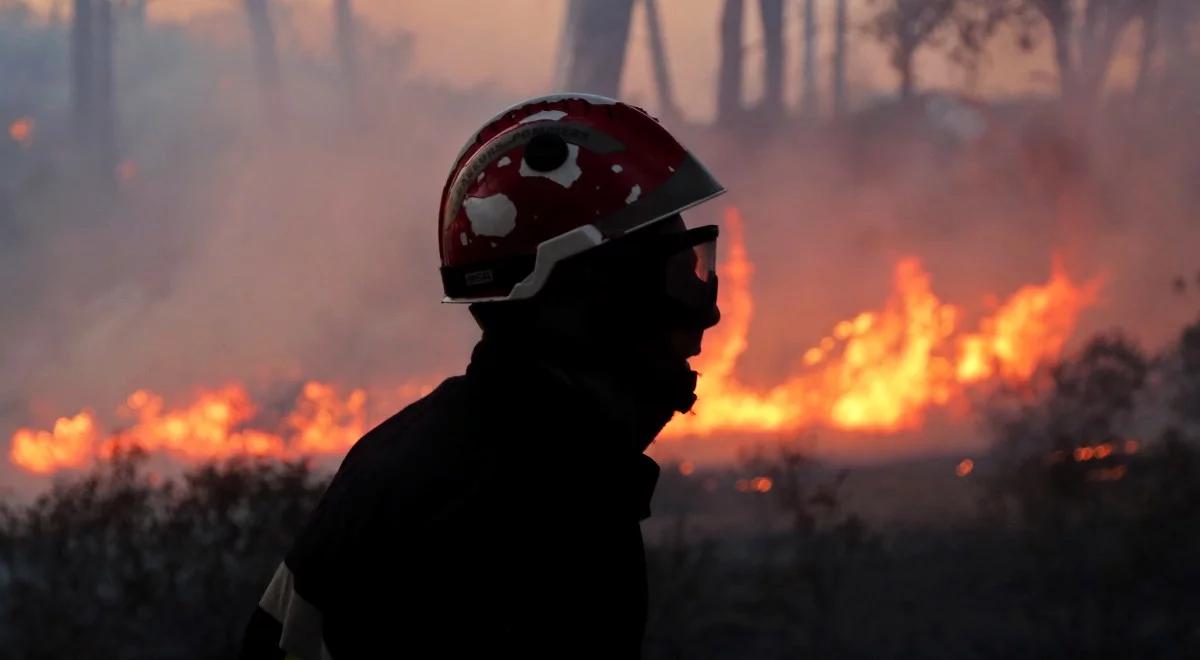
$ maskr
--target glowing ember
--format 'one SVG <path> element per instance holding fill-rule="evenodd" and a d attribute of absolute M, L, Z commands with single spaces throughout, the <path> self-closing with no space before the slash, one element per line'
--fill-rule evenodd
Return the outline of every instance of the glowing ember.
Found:
<path fill-rule="evenodd" d="M 971 474 L 974 469 L 974 460 L 967 458 L 959 462 L 956 467 L 955 472 L 956 476 L 960 477 L 965 477 Z"/>
<path fill-rule="evenodd" d="M 1133 439 L 1128 439 L 1119 444 L 1108 442 L 1095 445 L 1083 445 L 1075 448 L 1071 454 L 1075 462 L 1085 462 L 1093 460 L 1102 460 L 1114 455 L 1123 450 L 1124 454 L 1131 455 L 1137 453 L 1140 448 L 1140 443 Z"/>
<path fill-rule="evenodd" d="M 740 479 L 735 482 L 735 489 L 739 492 L 749 492 L 765 493 L 770 491 L 774 485 L 770 477 L 760 476 L 749 479 Z"/>
<path fill-rule="evenodd" d="M 740 383 L 735 376 L 736 361 L 745 350 L 754 305 L 749 289 L 753 268 L 744 249 L 741 215 L 731 207 L 724 218 L 730 249 L 722 265 L 721 322 L 706 339 L 704 351 L 694 365 L 700 374 L 695 415 L 677 416 L 663 432 L 665 438 L 744 432 L 794 432 L 817 426 L 856 431 L 892 432 L 921 426 L 926 409 L 962 399 L 968 385 L 994 378 L 1021 380 L 1028 378 L 1039 363 L 1057 356 L 1071 333 L 1080 311 L 1094 301 L 1097 284 L 1075 285 L 1056 260 L 1049 283 L 1020 288 L 972 333 L 959 332 L 960 308 L 941 302 L 932 291 L 930 278 L 915 257 L 901 258 L 894 269 L 894 292 L 881 310 L 864 312 L 836 324 L 829 335 L 801 354 L 805 368 L 778 385 L 761 391 Z"/>
<path fill-rule="evenodd" d="M 9 126 L 9 135 L 12 140 L 23 146 L 28 146 L 32 141 L 33 134 L 35 123 L 33 119 L 26 116 L 13 121 Z"/>
<path fill-rule="evenodd" d="M 1123 465 L 1119 465 L 1111 467 L 1093 470 L 1088 473 L 1088 479 L 1092 481 L 1118 481 L 1124 478 L 1127 473 L 1127 466 Z"/>
<path fill-rule="evenodd" d="M 101 436 L 92 413 L 84 411 L 72 418 L 59 418 L 51 432 L 20 428 L 12 438 L 10 458 L 14 464 L 33 473 L 46 474 L 64 468 L 84 468 L 97 458 L 109 458 L 116 449 L 136 446 L 150 452 L 160 452 L 188 462 L 227 458 L 238 454 L 279 458 L 343 453 L 368 429 L 366 391 L 357 388 L 343 397 L 333 386 L 313 381 L 306 384 L 291 410 L 276 430 L 253 428 L 259 412 L 242 385 L 234 384 L 215 390 L 200 392 L 194 401 L 183 408 L 167 409 L 161 396 L 141 389 L 128 396 L 118 415 L 133 422 L 128 428 Z M 395 393 L 407 401 L 428 393 L 429 387 L 408 386 Z"/>

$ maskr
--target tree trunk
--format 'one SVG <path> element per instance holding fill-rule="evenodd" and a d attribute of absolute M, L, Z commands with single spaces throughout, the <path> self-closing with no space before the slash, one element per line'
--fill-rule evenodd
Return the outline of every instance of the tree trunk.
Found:
<path fill-rule="evenodd" d="M 144 27 L 146 20 L 147 0 L 132 0 L 129 6 L 129 13 L 133 23 L 139 27 Z"/>
<path fill-rule="evenodd" d="M 1163 48 L 1163 69 L 1159 92 L 1164 95 L 1164 101 L 1171 102 L 1184 90 L 1196 67 L 1197 59 L 1193 51 L 1189 27 L 1195 17 L 1200 16 L 1200 12 L 1191 4 L 1195 0 L 1167 0 L 1162 9 L 1162 17 L 1160 34 Z"/>
<path fill-rule="evenodd" d="M 348 97 L 353 101 L 358 97 L 358 56 L 355 19 L 354 12 L 351 0 L 334 0 L 335 45 L 342 82 Z"/>
<path fill-rule="evenodd" d="M 1076 84 L 1076 76 L 1070 51 L 1069 27 L 1061 30 L 1052 28 L 1052 36 L 1056 65 L 1059 73 L 1060 87 L 1060 94 L 1065 98 L 1070 97 L 1074 92 Z"/>
<path fill-rule="evenodd" d="M 837 118 L 842 117 L 846 110 L 846 85 L 845 81 L 846 69 L 846 51 L 847 11 L 846 0 L 836 0 L 835 13 L 835 39 L 832 69 L 833 115 Z"/>
<path fill-rule="evenodd" d="M 1137 74 L 1134 91 L 1135 98 L 1139 101 L 1144 98 L 1150 85 L 1150 77 L 1154 59 L 1158 51 L 1159 41 L 1159 27 L 1161 19 L 1157 2 L 1149 2 L 1141 15 L 1142 25 L 1142 34 L 1141 49 Z"/>
<path fill-rule="evenodd" d="M 581 4 L 580 0 L 566 0 L 566 9 L 561 30 L 555 61 L 555 69 L 553 77 L 553 87 L 560 90 L 567 89 L 570 68 L 573 58 L 575 25 L 578 23 Z"/>
<path fill-rule="evenodd" d="M 569 91 L 587 92 L 613 97 L 619 96 L 634 0 L 572 0 L 564 33 L 562 53 L 566 60 L 563 64 L 564 79 L 560 82 Z"/>
<path fill-rule="evenodd" d="M 744 5 L 743 0 L 725 0 L 720 26 L 720 60 L 718 80 L 717 119 L 719 123 L 727 124 L 736 121 L 742 111 L 742 57 L 743 53 L 742 30 Z"/>
<path fill-rule="evenodd" d="M 819 104 L 817 81 L 817 64 L 816 55 L 817 23 L 815 0 L 804 0 L 803 30 L 803 44 L 801 114 L 808 119 L 816 116 Z"/>
<path fill-rule="evenodd" d="M 65 16 L 66 12 L 65 7 L 69 0 L 54 0 L 50 7 L 48 15 L 48 23 L 53 26 L 61 26 L 65 24 L 66 20 Z"/>
<path fill-rule="evenodd" d="M 94 62 L 94 88 L 95 97 L 94 120 L 95 156 L 99 176 L 103 180 L 111 181 L 115 178 L 117 163 L 116 134 L 116 118 L 114 84 L 114 25 L 112 3 L 107 0 L 99 0 L 94 9 L 94 35 L 95 39 Z"/>
<path fill-rule="evenodd" d="M 92 0 L 74 0 L 74 14 L 71 33 L 72 95 L 74 126 L 77 140 L 88 144 L 93 137 L 89 126 L 94 110 L 94 78 L 92 73 L 94 36 L 93 31 L 93 9 Z"/>
<path fill-rule="evenodd" d="M 1109 69 L 1121 37 L 1138 16 L 1148 11 L 1153 13 L 1153 0 L 1147 0 L 1114 5 L 1093 0 L 1088 4 L 1085 14 L 1085 25 L 1079 50 L 1081 54 L 1076 71 L 1076 84 L 1079 104 L 1083 108 L 1093 108 L 1100 99 Z"/>
<path fill-rule="evenodd" d="M 280 75 L 274 32 L 270 15 L 268 0 L 244 0 L 254 53 L 254 61 L 260 88 L 269 100 L 274 98 L 279 87 Z"/>
<path fill-rule="evenodd" d="M 656 88 L 660 109 L 660 113 L 665 120 L 675 120 L 680 116 L 673 95 L 673 90 L 669 70 L 664 39 L 662 34 L 657 4 L 657 0 L 644 0 L 643 6 L 645 11 L 650 52 Z"/>
<path fill-rule="evenodd" d="M 784 16 L 783 0 L 759 0 L 761 22 L 763 31 L 764 51 L 763 87 L 764 93 L 762 105 L 769 115 L 776 116 L 782 114 L 784 106 L 784 74 L 785 50 L 783 30 Z"/>
<path fill-rule="evenodd" d="M 1050 26 L 1054 56 L 1059 75 L 1060 93 L 1061 97 L 1065 99 L 1073 95 L 1075 84 L 1075 67 L 1072 59 L 1071 46 L 1071 35 L 1072 9 L 1070 3 L 1065 0 L 1055 2 L 1044 2 L 1037 5 Z"/>
<path fill-rule="evenodd" d="M 915 87 L 913 64 L 915 49 L 909 48 L 904 48 L 897 53 L 894 63 L 900 78 L 899 95 L 901 102 L 906 103 L 913 98 Z"/>

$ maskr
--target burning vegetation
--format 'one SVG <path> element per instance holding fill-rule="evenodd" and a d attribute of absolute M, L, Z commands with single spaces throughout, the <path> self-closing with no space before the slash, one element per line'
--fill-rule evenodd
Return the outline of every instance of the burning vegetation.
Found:
<path fill-rule="evenodd" d="M 965 311 L 959 306 L 942 302 L 933 291 L 931 280 L 916 257 L 903 257 L 895 264 L 892 294 L 880 310 L 862 312 L 835 325 L 830 334 L 802 353 L 803 365 L 783 383 L 761 392 L 740 383 L 735 373 L 738 359 L 748 346 L 747 337 L 755 306 L 749 289 L 753 268 L 742 239 L 742 218 L 734 208 L 724 217 L 731 244 L 722 268 L 722 324 L 713 331 L 695 368 L 701 373 L 695 415 L 676 418 L 663 434 L 669 438 L 725 433 L 798 432 L 814 428 L 885 432 L 920 427 L 927 408 L 964 403 L 966 388 L 995 379 L 1025 381 L 1040 363 L 1056 359 L 1073 331 L 1080 312 L 1094 301 L 1099 283 L 1075 284 L 1056 260 L 1050 281 L 1021 288 L 981 321 L 975 331 L 964 330 Z"/>
<path fill-rule="evenodd" d="M 569 0 L 560 42 L 539 47 L 520 12 L 470 5 L 490 35 L 517 21 L 521 53 L 502 59 L 531 86 L 521 63 L 559 62 L 556 84 L 636 98 L 692 144 L 732 190 L 722 221 L 721 322 L 705 339 L 696 411 L 673 420 L 652 449 L 664 467 L 645 529 L 651 594 L 646 657 L 833 658 L 1200 657 L 1200 337 L 1197 259 L 1200 4 L 1189 0 L 716 2 Z M 325 487 L 328 469 L 362 433 L 460 367 L 477 329 L 434 304 L 429 213 L 455 145 L 441 140 L 478 123 L 480 111 L 532 91 L 503 78 L 497 45 L 480 38 L 473 57 L 444 55 L 473 26 L 453 3 L 406 3 L 229 3 L 201 18 L 169 3 L 77 1 L 78 15 L 0 4 L 0 278 L 0 441 L 7 440 L 0 505 L 0 647 L 13 657 L 230 657 L 264 583 Z M 394 11 L 414 22 L 445 11 L 456 38 L 383 22 Z M 835 464 L 820 450 L 862 446 L 867 463 Z M 949 438 L 885 455 L 881 449 L 936 435 L 948 418 Z M 719 53 L 683 47 L 715 26 Z M 798 99 L 787 93 L 791 52 L 798 55 Z M 625 75 L 646 55 L 649 85 Z M 469 59 L 471 79 L 441 75 Z M 746 72 L 762 68 L 761 96 Z M 711 24 L 690 21 L 711 7 Z"/>
<path fill-rule="evenodd" d="M 743 220 L 736 208 L 729 208 L 724 215 L 729 247 L 721 267 L 723 323 L 709 337 L 695 367 L 700 373 L 695 414 L 677 417 L 664 431 L 662 438 L 795 433 L 817 428 L 885 433 L 920 427 L 928 408 L 967 405 L 966 390 L 998 381 L 1021 383 L 1030 378 L 1039 364 L 1056 359 L 1073 331 L 1080 312 L 1095 300 L 1099 281 L 1076 285 L 1056 260 L 1048 283 L 1022 287 L 979 322 L 976 330 L 963 330 L 965 311 L 936 297 L 929 276 L 915 257 L 903 257 L 895 265 L 892 294 L 881 309 L 864 312 L 836 324 L 830 334 L 802 353 L 802 365 L 785 382 L 763 391 L 742 384 L 735 373 L 739 356 L 744 352 L 755 306 L 750 287 L 753 267 L 743 236 Z M 149 452 L 161 452 L 190 464 L 242 455 L 282 459 L 343 453 L 368 429 L 367 409 L 368 391 L 358 388 L 342 393 L 333 385 L 310 380 L 274 429 L 259 426 L 258 409 L 241 383 L 201 392 L 183 407 L 168 408 L 162 397 L 142 389 L 129 395 L 116 416 L 128 426 L 105 434 L 90 410 L 57 420 L 50 430 L 19 428 L 11 438 L 10 460 L 21 469 L 40 474 L 89 466 L 94 459 L 110 456 L 116 449 L 136 447 Z M 418 395 L 432 388 L 408 385 L 397 390 Z"/>

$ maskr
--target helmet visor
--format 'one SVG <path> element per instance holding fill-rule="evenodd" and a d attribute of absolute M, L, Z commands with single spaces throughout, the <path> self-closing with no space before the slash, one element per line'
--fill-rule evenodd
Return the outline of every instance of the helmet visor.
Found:
<path fill-rule="evenodd" d="M 695 228 L 674 236 L 678 236 L 677 242 L 668 257 L 665 272 L 664 292 L 670 300 L 681 305 L 691 313 L 707 314 L 716 304 L 717 281 L 716 268 L 716 244 L 720 229 L 714 225 Z"/>

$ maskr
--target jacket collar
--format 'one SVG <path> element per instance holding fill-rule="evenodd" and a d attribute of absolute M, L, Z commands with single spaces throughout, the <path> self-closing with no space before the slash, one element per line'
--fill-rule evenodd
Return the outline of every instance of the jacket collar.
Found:
<path fill-rule="evenodd" d="M 515 420 L 530 430 L 525 449 L 544 454 L 549 453 L 566 461 L 585 463 L 598 484 L 620 484 L 613 496 L 622 503 L 620 508 L 641 520 L 650 515 L 649 504 L 659 473 L 659 465 L 642 452 L 662 426 L 655 426 L 651 432 L 638 432 L 633 405 L 602 380 L 585 371 L 549 358 L 546 351 L 528 344 L 485 337 L 474 348 L 465 376 L 486 400 L 493 414 Z"/>

